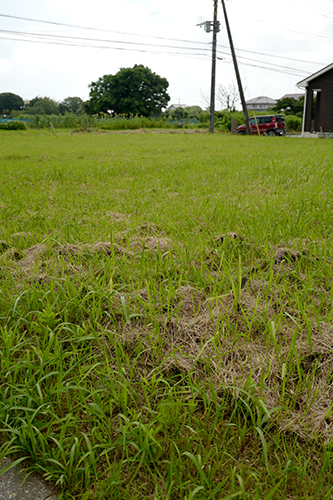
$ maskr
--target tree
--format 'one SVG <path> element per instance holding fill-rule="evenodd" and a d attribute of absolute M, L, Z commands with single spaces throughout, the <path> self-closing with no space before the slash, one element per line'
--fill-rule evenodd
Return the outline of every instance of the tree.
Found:
<path fill-rule="evenodd" d="M 6 113 L 10 114 L 12 110 L 22 110 L 24 106 L 24 102 L 22 98 L 18 95 L 11 93 L 1 93 L 0 96 L 0 113 Z"/>
<path fill-rule="evenodd" d="M 189 106 L 184 108 L 182 107 L 177 107 L 176 109 L 172 110 L 171 111 L 169 107 L 165 112 L 164 115 L 165 116 L 169 119 L 182 121 L 183 120 L 194 121 L 199 121 L 201 115 L 203 111 L 201 107 L 197 106 Z"/>
<path fill-rule="evenodd" d="M 169 84 L 167 80 L 152 72 L 149 68 L 142 65 L 136 65 L 132 68 L 122 68 L 119 72 L 114 75 L 105 75 L 89 85 L 90 91 L 90 99 L 84 106 L 86 110 L 93 113 L 108 112 L 119 114 L 148 116 L 161 113 L 162 109 L 166 107 L 170 99 L 167 90 Z"/>
<path fill-rule="evenodd" d="M 222 111 L 226 109 L 229 112 L 235 111 L 235 106 L 239 99 L 239 93 L 236 85 L 233 83 L 225 87 L 222 84 L 218 85 L 216 93 L 216 98 L 220 103 Z"/>
<path fill-rule="evenodd" d="M 207 110 L 207 112 L 210 108 L 210 98 L 209 94 L 205 92 L 201 89 L 200 88 L 200 92 L 202 100 L 203 101 L 205 106 L 205 110 Z"/>
<path fill-rule="evenodd" d="M 304 104 L 304 96 L 302 96 L 297 100 L 293 98 L 285 98 L 278 100 L 274 108 L 272 108 L 275 113 L 283 112 L 286 114 L 297 115 L 302 116 Z"/>
<path fill-rule="evenodd" d="M 46 115 L 57 114 L 58 112 L 57 107 L 57 103 L 49 97 L 41 97 L 37 96 L 30 101 L 25 108 L 27 114 L 37 115 L 35 114 Z"/>
<path fill-rule="evenodd" d="M 61 114 L 69 113 L 78 114 L 83 111 L 82 107 L 83 101 L 80 97 L 68 97 L 58 104 L 58 109 Z"/>

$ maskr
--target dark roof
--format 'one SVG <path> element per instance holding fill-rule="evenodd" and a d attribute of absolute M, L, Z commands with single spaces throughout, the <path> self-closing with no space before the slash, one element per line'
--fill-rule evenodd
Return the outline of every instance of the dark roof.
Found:
<path fill-rule="evenodd" d="M 332 69 L 333 69 L 333 63 L 331 63 L 331 64 L 323 68 L 317 72 L 313 74 L 301 81 L 297 83 L 297 86 L 300 88 L 306 88 L 310 82 L 323 74 L 324 74 Z"/>

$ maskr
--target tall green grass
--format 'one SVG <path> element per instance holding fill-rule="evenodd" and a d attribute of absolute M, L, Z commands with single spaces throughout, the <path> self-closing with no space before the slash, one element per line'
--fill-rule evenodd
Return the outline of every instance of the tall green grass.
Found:
<path fill-rule="evenodd" d="M 331 405 L 332 355 L 332 147 L 331 142 L 284 138 L 215 136 L 189 133 L 93 134 L 30 130 L 8 134 L 1 130 L 0 239 L 0 428 L 1 456 L 10 456 L 55 485 L 62 499 L 264 499 L 307 498 L 330 499 L 332 495 Z"/>

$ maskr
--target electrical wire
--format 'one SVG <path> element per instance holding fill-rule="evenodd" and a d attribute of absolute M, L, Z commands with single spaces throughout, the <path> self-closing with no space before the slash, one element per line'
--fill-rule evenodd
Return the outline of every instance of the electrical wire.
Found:
<path fill-rule="evenodd" d="M 71 41 L 80 42 L 102 42 L 108 44 L 121 44 L 150 47 L 152 44 L 147 43 L 112 40 L 90 38 L 50 34 L 44 34 L 10 30 L 0 30 L 0 33 L 19 35 L 25 37 L 37 37 L 36 43 L 37 41 L 49 43 L 54 39 L 58 41 L 58 44 L 63 44 L 71 46 L 76 46 L 98 48 L 116 48 L 116 47 L 90 45 L 82 43 L 74 43 Z M 188 51 L 199 50 L 203 52 L 210 52 L 210 49 L 202 48 L 197 48 L 165 45 L 161 44 L 154 44 L 153 47 L 160 47 L 162 48 L 184 50 Z M 286 70 L 289 74 L 293 74 L 297 73 L 297 76 L 307 74 L 307 72 L 274 63 L 265 62 L 266 65 L 272 66 Z M 239 58 L 262 64 L 264 62 L 243 56 L 239 56 Z M 230 53 L 220 51 L 217 53 L 230 56 Z M 30 39 L 24 38 L 27 42 Z M 138 49 L 133 49 L 136 51 L 141 51 Z M 150 49 L 148 52 L 152 52 Z"/>
<path fill-rule="evenodd" d="M 10 18 L 14 19 L 34 22 L 38 23 L 55 25 L 60 26 L 68 27 L 78 29 L 98 31 L 119 34 L 129 36 L 141 37 L 148 38 L 166 40 L 187 43 L 202 45 L 207 46 L 207 42 L 194 41 L 185 39 L 172 38 L 157 36 L 148 35 L 144 35 L 136 33 L 132 33 L 110 30 L 88 26 L 84 26 L 43 20 L 9 15 L 4 14 L 0 14 L 0 17 Z M 326 63 L 324 63 L 309 61 L 300 61 L 296 59 L 270 54 L 254 51 L 250 51 L 245 49 L 240 49 L 236 48 L 237 52 L 249 52 L 254 54 L 283 59 L 293 60 L 299 62 L 303 62 L 309 64 L 313 64 L 322 65 Z M 283 28 L 294 33 L 309 36 L 309 33 L 299 32 L 295 30 L 288 30 L 287 28 Z M 332 38 L 331 35 L 320 34 L 322 36 Z M 266 22 L 259 19 L 255 19 L 262 24 Z M 228 48 L 224 46 L 220 46 L 223 48 Z"/>
<path fill-rule="evenodd" d="M 17 35 L 32 36 L 43 38 L 54 38 L 68 40 L 78 40 L 92 42 L 97 42 L 112 43 L 133 45 L 150 46 L 166 48 L 178 49 L 187 50 L 200 50 L 210 52 L 212 51 L 208 48 L 188 47 L 173 46 L 169 45 L 155 44 L 136 42 L 116 40 L 99 39 L 83 37 L 80 37 L 50 34 L 44 34 L 28 32 L 9 30 L 0 30 L 1 33 L 5 33 Z"/>
<path fill-rule="evenodd" d="M 211 52 L 210 48 L 180 46 L 127 41 L 121 40 L 108 40 L 104 39 L 52 34 L 9 30 L 0 30 L 0 33 L 12 34 L 24 37 L 24 39 L 20 38 L 0 37 L 4 40 L 10 40 L 68 46 L 103 49 L 122 50 L 129 50 L 137 52 L 153 53 L 162 54 L 160 52 L 135 48 L 127 49 L 123 47 L 119 47 L 104 45 L 91 45 L 91 42 L 103 43 L 108 44 L 122 44 L 149 47 L 155 47 L 188 51 L 200 51 L 199 53 L 187 52 L 173 52 L 163 51 L 163 55 L 189 56 L 204 59 L 206 55 L 205 52 Z M 124 35 L 160 39 L 207 46 L 207 42 L 200 42 L 188 40 L 128 33 L 91 27 L 30 18 L 0 14 L 1 17 L 67 27 L 78 29 L 99 31 Z M 304 75 L 309 73 L 302 70 L 265 61 L 261 61 L 243 56 L 238 55 L 239 58 L 252 62 L 252 63 L 241 62 L 241 64 L 284 73 L 296 76 Z M 301 63 L 324 65 L 321 63 L 308 61 L 243 49 L 235 49 L 239 52 L 244 52 L 263 56 L 289 60 Z M 253 62 L 270 66 L 275 67 L 260 66 L 252 64 Z M 230 56 L 230 53 L 220 51 L 221 54 Z M 229 49 L 228 47 L 219 44 L 218 47 Z M 25 37 L 34 37 L 38 40 L 32 40 Z M 294 29 L 289 31 L 297 33 Z M 52 38 L 58 40 L 53 42 Z M 90 42 L 89 44 L 81 42 Z"/>

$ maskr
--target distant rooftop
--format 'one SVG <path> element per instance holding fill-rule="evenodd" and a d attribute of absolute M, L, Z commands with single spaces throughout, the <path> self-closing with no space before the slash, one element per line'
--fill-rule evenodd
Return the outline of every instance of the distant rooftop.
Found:
<path fill-rule="evenodd" d="M 266 104 L 275 105 L 277 101 L 278 100 L 265 96 L 261 96 L 254 98 L 247 101 L 246 100 L 246 104 L 250 104 L 250 105 L 254 104 L 259 105 L 259 104 L 263 104 L 268 105 Z"/>
<path fill-rule="evenodd" d="M 173 110 L 179 108 L 184 108 L 189 107 L 185 104 L 172 104 L 169 106 L 170 107 L 168 108 Z"/>
<path fill-rule="evenodd" d="M 298 93 L 294 94 L 286 94 L 279 99 L 279 100 L 287 98 L 294 98 L 292 99 L 298 100 L 302 97 L 304 97 L 304 94 L 302 93 Z"/>

